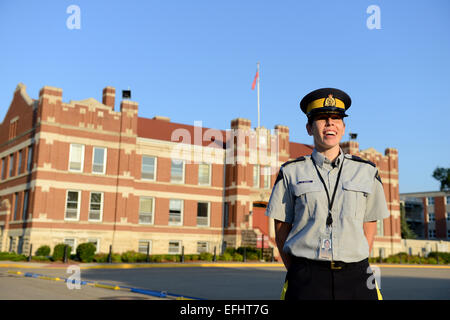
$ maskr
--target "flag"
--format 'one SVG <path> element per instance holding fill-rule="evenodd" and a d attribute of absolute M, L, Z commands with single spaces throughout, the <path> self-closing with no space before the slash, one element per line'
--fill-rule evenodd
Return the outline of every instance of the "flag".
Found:
<path fill-rule="evenodd" d="M 254 90 L 256 83 L 257 80 L 259 76 L 259 72 L 257 69 L 252 85 L 252 90 Z"/>

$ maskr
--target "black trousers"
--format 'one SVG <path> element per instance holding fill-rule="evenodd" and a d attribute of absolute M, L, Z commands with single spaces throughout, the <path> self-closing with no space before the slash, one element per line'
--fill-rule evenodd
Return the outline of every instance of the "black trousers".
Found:
<path fill-rule="evenodd" d="M 334 267 L 338 269 L 331 269 L 331 262 L 327 261 L 319 261 L 291 256 L 292 262 L 286 276 L 287 284 L 287 290 L 285 294 L 285 300 L 295 301 L 296 300 L 378 300 L 377 290 L 375 287 L 373 273 L 369 266 L 368 259 L 353 263 L 335 262 Z"/>

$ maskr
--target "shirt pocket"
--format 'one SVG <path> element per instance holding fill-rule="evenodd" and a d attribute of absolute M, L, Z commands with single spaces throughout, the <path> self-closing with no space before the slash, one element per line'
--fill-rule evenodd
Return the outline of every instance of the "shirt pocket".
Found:
<path fill-rule="evenodd" d="M 293 188 L 295 196 L 295 214 L 300 218 L 307 214 L 309 218 L 314 218 L 319 206 L 319 199 L 320 193 L 323 189 L 322 185 L 316 182 L 312 182 L 308 183 L 304 183 L 296 184 Z"/>
<path fill-rule="evenodd" d="M 372 182 L 368 181 L 355 182 L 351 181 L 343 181 L 344 196 L 343 211 L 344 217 L 354 218 L 361 221 L 364 217 L 366 210 L 367 195 L 371 193 Z"/>

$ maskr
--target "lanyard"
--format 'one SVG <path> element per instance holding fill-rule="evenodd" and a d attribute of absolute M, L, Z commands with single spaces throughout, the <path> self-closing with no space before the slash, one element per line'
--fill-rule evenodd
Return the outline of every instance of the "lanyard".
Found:
<path fill-rule="evenodd" d="M 323 178 L 318 169 L 315 161 L 313 157 L 311 156 L 312 161 L 319 177 L 325 189 L 328 201 L 328 214 L 326 222 L 327 227 L 331 226 L 333 221 L 331 213 L 337 189 L 337 188 L 342 170 L 345 157 L 344 157 L 340 167 L 334 189 L 331 200 L 329 194 L 328 189 L 325 183 Z"/>

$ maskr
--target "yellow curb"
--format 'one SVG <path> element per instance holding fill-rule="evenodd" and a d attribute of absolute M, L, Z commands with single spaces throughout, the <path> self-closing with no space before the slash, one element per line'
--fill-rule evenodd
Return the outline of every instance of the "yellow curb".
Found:
<path fill-rule="evenodd" d="M 140 265 L 141 264 L 124 264 L 110 265 L 88 266 L 84 266 L 79 269 L 122 269 L 145 268 L 167 268 L 190 267 L 232 267 L 236 268 L 249 267 L 283 267 L 284 269 L 284 264 L 279 263 L 275 264 L 251 263 L 240 264 L 212 263 L 199 263 L 197 264 L 147 264 L 149 265 L 144 264 Z"/>
<path fill-rule="evenodd" d="M 19 271 L 15 271 L 9 270 L 6 272 L 12 274 L 20 275 L 23 273 Z"/>
<path fill-rule="evenodd" d="M 450 266 L 448 265 L 394 265 L 380 264 L 382 265 L 376 264 L 369 264 L 372 266 L 376 266 L 380 268 L 414 268 L 433 269 L 450 269 Z"/>
<path fill-rule="evenodd" d="M 63 281 L 58 277 L 54 277 L 44 276 L 40 276 L 36 278 L 48 280 L 59 281 Z"/>
<path fill-rule="evenodd" d="M 106 285 L 95 283 L 94 286 L 97 287 L 108 289 L 116 290 L 120 290 L 120 287 L 119 286 L 107 285 Z"/>

